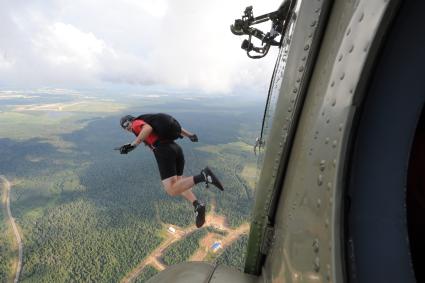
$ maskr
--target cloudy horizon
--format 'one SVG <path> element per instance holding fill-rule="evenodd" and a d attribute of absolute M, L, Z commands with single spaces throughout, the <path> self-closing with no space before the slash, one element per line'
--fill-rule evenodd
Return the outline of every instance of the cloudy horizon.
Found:
<path fill-rule="evenodd" d="M 235 18 L 239 18 L 246 6 L 253 5 L 255 16 L 269 12 L 277 8 L 281 1 L 250 1 L 240 0 L 228 2 L 222 0 L 211 2 L 188 0 L 173 1 L 165 0 L 123 0 L 119 1 L 105 0 L 76 1 L 52 0 L 43 1 L 37 0 L 29 2 L 21 0 L 4 2 L 0 11 L 0 88 L 38 88 L 43 87 L 74 88 L 95 88 L 116 85 L 156 86 L 185 91 L 197 91 L 205 93 L 231 93 L 238 89 L 243 89 L 250 93 L 263 92 L 268 85 L 278 50 L 273 50 L 266 58 L 258 60 L 249 59 L 240 47 L 243 38 L 232 35 L 229 28 Z"/>

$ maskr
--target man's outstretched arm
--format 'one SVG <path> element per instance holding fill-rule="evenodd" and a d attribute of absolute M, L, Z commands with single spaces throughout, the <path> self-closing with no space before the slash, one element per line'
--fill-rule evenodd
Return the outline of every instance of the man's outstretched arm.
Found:
<path fill-rule="evenodd" d="M 187 137 L 193 142 L 197 142 L 198 140 L 198 138 L 196 134 L 194 134 L 183 128 L 181 128 L 181 135 L 185 137 Z"/>
<path fill-rule="evenodd" d="M 131 143 L 132 146 L 136 146 L 140 144 L 142 142 L 152 133 L 153 129 L 149 124 L 144 124 L 139 134 L 135 140 Z"/>
<path fill-rule="evenodd" d="M 181 128 L 181 134 L 186 137 L 189 137 L 194 135 L 194 134 L 183 128 Z"/>

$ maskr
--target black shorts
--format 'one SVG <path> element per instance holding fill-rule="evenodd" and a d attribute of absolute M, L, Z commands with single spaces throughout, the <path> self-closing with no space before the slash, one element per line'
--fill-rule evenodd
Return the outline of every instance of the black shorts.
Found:
<path fill-rule="evenodd" d="M 166 143 L 158 144 L 153 151 L 157 162 L 161 178 L 163 180 L 173 176 L 180 176 L 183 174 L 184 166 L 185 162 L 183 152 L 180 146 L 173 142 L 169 142 L 171 143 Z"/>

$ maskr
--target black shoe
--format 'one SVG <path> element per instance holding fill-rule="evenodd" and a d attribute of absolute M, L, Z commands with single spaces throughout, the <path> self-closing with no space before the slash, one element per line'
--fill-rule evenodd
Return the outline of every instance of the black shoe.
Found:
<path fill-rule="evenodd" d="M 205 222 L 205 210 L 206 212 L 205 204 L 201 203 L 200 202 L 197 206 L 196 204 L 195 211 L 196 223 L 196 227 L 198 228 L 202 227 Z"/>
<path fill-rule="evenodd" d="M 205 167 L 201 172 L 203 175 L 205 179 L 206 185 L 208 188 L 208 184 L 212 184 L 222 191 L 224 191 L 224 189 L 221 183 L 218 178 L 214 175 L 209 167 Z"/>

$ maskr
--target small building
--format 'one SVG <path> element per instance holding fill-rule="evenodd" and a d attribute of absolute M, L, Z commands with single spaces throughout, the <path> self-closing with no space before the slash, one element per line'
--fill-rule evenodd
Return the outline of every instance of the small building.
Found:
<path fill-rule="evenodd" d="M 211 249 L 214 251 L 212 252 L 216 252 L 220 247 L 221 249 L 221 243 L 219 242 L 215 242 L 211 247 Z"/>
<path fill-rule="evenodd" d="M 170 226 L 168 229 L 169 232 L 173 234 L 175 234 L 176 231 L 175 228 L 174 228 Z"/>

